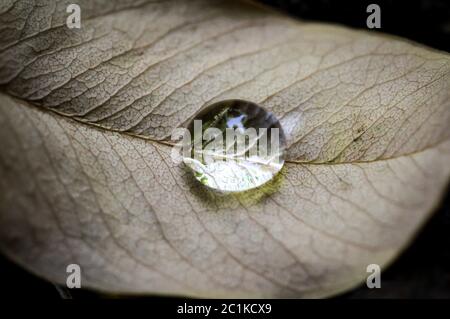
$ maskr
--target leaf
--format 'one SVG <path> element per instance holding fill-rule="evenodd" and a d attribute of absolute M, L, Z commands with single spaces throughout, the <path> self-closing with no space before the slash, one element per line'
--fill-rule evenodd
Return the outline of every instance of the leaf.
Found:
<path fill-rule="evenodd" d="M 109 292 L 169 294 L 220 297 L 324 297 L 347 290 L 365 280 L 367 264 L 387 265 L 407 245 L 435 207 L 449 178 L 450 140 L 450 59 L 448 54 L 375 33 L 319 24 L 301 23 L 252 5 L 226 1 L 79 1 L 82 12 L 81 30 L 65 27 L 67 1 L 36 4 L 24 1 L 4 1 L 0 6 L 0 83 L 2 91 L 0 113 L 0 250 L 28 270 L 53 281 L 65 284 L 67 264 L 78 263 L 82 270 L 82 286 Z M 220 196 L 206 190 L 180 165 L 172 164 L 169 136 L 174 128 L 185 125 L 199 110 L 212 102 L 235 97 L 258 103 L 278 116 L 286 134 L 289 162 L 272 190 L 264 189 L 239 196 Z"/>

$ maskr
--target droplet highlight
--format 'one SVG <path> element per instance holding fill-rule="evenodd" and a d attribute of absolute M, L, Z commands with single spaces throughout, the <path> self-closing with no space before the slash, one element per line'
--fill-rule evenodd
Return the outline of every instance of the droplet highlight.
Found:
<path fill-rule="evenodd" d="M 284 164 L 284 155 L 286 143 L 284 133 L 277 118 L 271 113 L 254 103 L 241 100 L 227 100 L 212 104 L 196 115 L 188 127 L 188 133 L 189 143 L 183 142 L 186 148 L 183 152 L 183 162 L 192 170 L 195 177 L 203 185 L 221 192 L 241 192 L 256 188 L 272 180 L 282 168 Z"/>

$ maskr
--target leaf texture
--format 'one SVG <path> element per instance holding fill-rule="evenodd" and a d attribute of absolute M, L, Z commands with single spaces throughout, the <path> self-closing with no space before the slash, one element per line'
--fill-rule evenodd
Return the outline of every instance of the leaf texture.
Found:
<path fill-rule="evenodd" d="M 450 174 L 450 98 L 450 55 L 394 38 L 329 25 L 301 23 L 246 2 L 204 1 L 82 1 L 82 29 L 68 29 L 65 24 L 67 2 L 6 1 L 0 5 L 0 148 L 0 247 L 4 253 L 31 271 L 59 283 L 66 282 L 66 265 L 77 262 L 82 268 L 82 286 L 109 292 L 172 294 L 211 297 L 325 297 L 348 289 L 365 280 L 367 264 L 387 265 L 411 239 L 438 202 Z M 289 162 L 273 187 L 237 195 L 220 195 L 203 189 L 182 166 L 172 163 L 170 134 L 174 128 L 186 125 L 200 110 L 213 102 L 233 97 L 253 101 L 273 112 L 280 120 L 287 137 Z"/>

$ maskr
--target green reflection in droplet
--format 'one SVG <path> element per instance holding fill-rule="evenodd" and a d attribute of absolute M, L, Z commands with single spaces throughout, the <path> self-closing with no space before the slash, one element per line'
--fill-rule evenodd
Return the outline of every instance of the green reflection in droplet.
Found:
<path fill-rule="evenodd" d="M 254 103 L 241 100 L 226 100 L 214 104 L 201 111 L 192 121 L 188 128 L 192 139 L 189 156 L 183 156 L 183 161 L 194 173 L 195 178 L 203 185 L 222 192 L 241 192 L 259 187 L 273 179 L 282 168 L 284 164 L 285 136 L 279 122 L 274 115 Z"/>

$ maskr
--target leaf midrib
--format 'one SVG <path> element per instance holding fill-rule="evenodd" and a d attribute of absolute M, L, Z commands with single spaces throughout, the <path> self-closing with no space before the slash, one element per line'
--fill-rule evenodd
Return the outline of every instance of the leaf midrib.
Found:
<path fill-rule="evenodd" d="M 40 112 L 46 112 L 50 113 L 54 116 L 60 117 L 66 121 L 77 123 L 79 125 L 83 125 L 92 129 L 98 130 L 102 132 L 110 132 L 122 135 L 131 138 L 137 138 L 156 144 L 163 145 L 168 147 L 172 147 L 176 144 L 165 141 L 153 139 L 149 137 L 105 127 L 91 122 L 84 121 L 81 119 L 72 117 L 62 112 L 42 106 L 39 106 L 14 96 L 9 95 L 2 92 L 2 94 L 7 96 L 19 104 L 32 108 Z M 295 160 L 284 160 L 287 163 L 302 165 L 328 165 L 326 166 L 335 165 L 339 165 L 360 164 L 369 163 L 392 160 L 398 158 L 407 157 L 418 154 L 437 147 L 442 144 L 450 140 L 450 136 L 448 136 L 443 139 L 422 149 L 396 156 L 394 156 L 365 161 L 357 160 L 349 162 L 318 162 Z"/>

